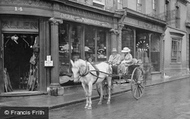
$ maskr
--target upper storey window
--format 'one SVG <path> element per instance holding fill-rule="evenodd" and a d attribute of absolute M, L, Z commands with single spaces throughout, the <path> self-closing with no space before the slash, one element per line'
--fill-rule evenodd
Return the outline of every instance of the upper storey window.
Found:
<path fill-rule="evenodd" d="M 142 0 L 137 0 L 137 10 L 138 12 L 142 12 Z"/>
<path fill-rule="evenodd" d="M 117 0 L 118 5 L 117 3 L 117 9 L 122 9 L 123 5 L 123 4 L 122 0 Z"/>
<path fill-rule="evenodd" d="M 93 0 L 93 6 L 94 6 L 104 9 L 105 7 L 105 0 Z"/>
<path fill-rule="evenodd" d="M 156 10 L 156 0 L 152 0 L 152 7 L 155 12 Z"/>

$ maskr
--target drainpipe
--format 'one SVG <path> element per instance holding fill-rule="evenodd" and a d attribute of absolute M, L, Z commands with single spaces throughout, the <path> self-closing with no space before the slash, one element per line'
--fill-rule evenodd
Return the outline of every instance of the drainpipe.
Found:
<path fill-rule="evenodd" d="M 118 51 L 121 52 L 122 46 L 122 30 L 125 25 L 124 23 L 123 23 L 125 18 L 127 15 L 127 11 L 128 10 L 124 9 L 124 13 L 120 20 L 119 19 L 118 25 L 118 29 L 119 33 L 118 38 Z"/>
<path fill-rule="evenodd" d="M 118 22 L 117 28 L 113 28 L 109 31 L 112 33 L 112 40 L 113 44 L 112 42 L 112 49 L 113 47 L 116 48 L 115 43 L 116 42 L 117 42 L 117 46 L 119 46 L 117 48 L 119 53 L 121 50 L 121 46 L 122 42 L 121 44 L 122 38 L 122 30 L 124 26 L 124 23 L 123 22 L 127 14 L 127 10 L 125 9 L 121 11 L 124 12 L 121 18 Z M 113 40 L 116 39 L 118 40 L 116 41 Z"/>

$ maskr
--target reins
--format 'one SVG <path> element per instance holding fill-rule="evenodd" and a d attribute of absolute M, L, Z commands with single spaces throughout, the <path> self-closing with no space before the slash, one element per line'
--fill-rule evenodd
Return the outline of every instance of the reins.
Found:
<path fill-rule="evenodd" d="M 99 77 L 100 72 L 101 73 L 109 75 L 110 76 L 111 75 L 113 75 L 102 71 L 101 71 L 94 65 L 89 62 L 93 67 L 95 70 L 89 70 L 89 67 L 87 66 L 87 62 L 86 60 L 86 65 L 87 69 L 86 67 L 85 72 L 84 74 L 79 74 L 80 77 L 79 76 L 79 80 L 82 76 L 83 77 L 90 73 L 92 75 L 96 77 L 96 80 L 92 83 L 95 84 L 97 82 L 98 78 L 102 78 L 103 77 Z M 96 74 L 92 73 L 95 72 L 96 72 Z"/>

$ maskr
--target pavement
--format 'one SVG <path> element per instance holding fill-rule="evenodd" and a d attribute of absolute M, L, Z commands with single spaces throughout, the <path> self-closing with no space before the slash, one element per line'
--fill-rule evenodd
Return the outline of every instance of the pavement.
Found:
<path fill-rule="evenodd" d="M 79 85 L 76 86 L 64 87 L 64 94 L 61 96 L 51 96 L 46 93 L 43 94 L 38 92 L 32 92 L 37 94 L 32 96 L 31 95 L 25 96 L 16 96 L 14 97 L 0 96 L 0 107 L 4 106 L 17 107 L 48 107 L 49 109 L 53 109 L 62 107 L 77 103 L 84 102 L 85 100 L 85 95 L 83 90 L 81 86 Z M 173 81 L 190 77 L 190 75 L 188 74 L 186 74 L 175 76 L 170 77 L 166 76 L 165 78 L 161 78 L 160 74 L 154 74 L 153 76 L 152 74 L 152 79 L 147 81 L 146 87 L 157 85 L 164 83 L 167 83 Z M 114 84 L 113 91 L 112 95 L 114 95 L 126 92 L 131 90 L 130 83 L 125 83 L 127 84 Z M 98 99 L 99 97 L 97 92 L 95 88 L 94 87 L 92 94 L 92 99 Z M 27 90 L 25 93 L 27 94 Z"/>

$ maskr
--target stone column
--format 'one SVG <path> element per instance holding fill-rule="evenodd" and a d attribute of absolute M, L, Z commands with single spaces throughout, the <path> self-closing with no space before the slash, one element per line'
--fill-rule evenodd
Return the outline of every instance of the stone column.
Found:
<path fill-rule="evenodd" d="M 62 23 L 62 20 L 57 19 L 53 18 L 50 18 L 49 20 L 51 23 L 51 52 L 50 50 L 53 63 L 53 66 L 51 72 L 51 80 L 50 87 L 54 87 L 52 88 L 54 93 L 54 94 L 51 95 L 58 95 L 58 87 L 60 86 L 59 81 L 59 44 L 58 31 L 58 27 L 59 23 Z"/>

